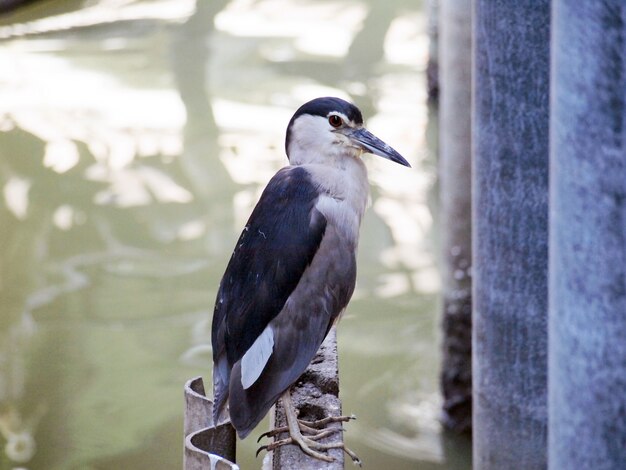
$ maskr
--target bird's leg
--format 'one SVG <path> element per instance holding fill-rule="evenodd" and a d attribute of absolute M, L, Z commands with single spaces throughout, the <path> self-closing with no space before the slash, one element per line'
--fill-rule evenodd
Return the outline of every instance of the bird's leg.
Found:
<path fill-rule="evenodd" d="M 258 449 L 257 454 L 262 450 L 272 451 L 279 447 L 290 444 L 299 446 L 303 452 L 315 458 L 328 462 L 334 461 L 333 457 L 317 452 L 320 450 L 325 451 L 335 448 L 340 448 L 350 456 L 354 463 L 360 466 L 361 463 L 356 454 L 347 448 L 342 442 L 329 444 L 321 443 L 317 441 L 344 429 L 336 428 L 324 429 L 323 427 L 328 424 L 334 422 L 344 422 L 355 418 L 345 416 L 324 418 L 324 419 L 312 422 L 298 420 L 296 411 L 292 403 L 289 389 L 281 395 L 281 399 L 287 422 L 287 426 L 277 428 L 267 433 L 264 433 L 261 437 L 267 436 L 270 437 L 275 436 L 283 432 L 289 432 L 289 437 L 271 443 Z M 312 436 L 304 436 L 302 432 L 309 432 Z"/>

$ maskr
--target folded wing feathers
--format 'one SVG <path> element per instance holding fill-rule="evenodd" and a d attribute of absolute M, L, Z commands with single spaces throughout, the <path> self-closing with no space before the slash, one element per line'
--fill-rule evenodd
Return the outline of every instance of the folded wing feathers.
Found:
<path fill-rule="evenodd" d="M 243 356 L 241 360 L 241 382 L 244 389 L 247 389 L 255 383 L 261 374 L 273 351 L 274 339 L 274 332 L 269 324 Z"/>

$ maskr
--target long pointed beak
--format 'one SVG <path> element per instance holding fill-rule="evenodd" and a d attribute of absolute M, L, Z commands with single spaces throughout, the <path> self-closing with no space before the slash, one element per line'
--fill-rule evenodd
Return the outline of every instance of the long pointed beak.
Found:
<path fill-rule="evenodd" d="M 351 128 L 342 130 L 345 135 L 358 147 L 363 149 L 365 151 L 382 157 L 405 166 L 410 167 L 410 165 L 406 159 L 390 146 L 378 138 L 366 129 L 362 127 L 357 128 Z"/>

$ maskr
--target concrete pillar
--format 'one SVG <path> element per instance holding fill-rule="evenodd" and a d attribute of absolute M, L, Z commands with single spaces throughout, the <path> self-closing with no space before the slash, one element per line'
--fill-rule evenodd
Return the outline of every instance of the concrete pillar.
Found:
<path fill-rule="evenodd" d="M 339 380 L 336 329 L 332 328 L 314 358 L 298 381 L 291 389 L 291 395 L 294 406 L 299 412 L 298 417 L 306 421 L 313 421 L 332 416 L 341 416 L 341 402 L 339 398 Z M 310 470 L 344 470 L 344 455 L 341 449 L 330 449 L 327 454 L 335 460 L 331 462 L 325 462 L 308 456 L 296 446 L 289 445 L 281 447 L 270 453 L 266 454 L 263 464 L 263 469 L 283 470 L 287 469 Z M 271 411 L 271 428 L 286 426 L 287 421 L 281 401 Z M 330 444 L 343 442 L 343 432 L 338 432 L 318 442 Z M 342 428 L 341 423 L 333 423 L 327 427 L 332 428 Z M 288 437 L 286 433 L 276 437 L 280 439 Z M 349 429 L 349 422 L 345 427 Z"/>
<path fill-rule="evenodd" d="M 551 469 L 623 470 L 626 460 L 626 3 L 622 0 L 587 2 L 556 0 L 553 8 L 551 128 L 550 293 L 549 418 L 549 465 Z"/>
<path fill-rule="evenodd" d="M 473 205 L 473 402 L 474 424 L 473 430 L 474 468 L 479 470 L 542 469 L 547 465 L 547 371 L 548 159 L 550 1 L 546 0 L 475 0 L 474 4 Z"/>
<path fill-rule="evenodd" d="M 440 37 L 441 41 L 440 60 L 441 85 L 440 108 L 440 147 L 439 170 L 441 208 L 443 311 L 443 360 L 441 376 L 441 385 L 443 396 L 444 425 L 453 430 L 462 432 L 471 430 L 472 399 L 471 370 L 471 281 L 470 272 L 472 256 L 471 247 L 471 36 L 471 0 L 442 0 L 440 10 Z"/>

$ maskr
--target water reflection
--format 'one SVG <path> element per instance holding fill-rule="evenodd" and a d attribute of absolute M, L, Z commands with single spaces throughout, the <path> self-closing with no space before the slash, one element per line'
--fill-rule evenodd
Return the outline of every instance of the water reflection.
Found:
<path fill-rule="evenodd" d="M 372 206 L 364 221 L 357 292 L 339 331 L 343 410 L 360 415 L 345 438 L 371 468 L 467 468 L 467 449 L 459 451 L 442 437 L 438 421 L 436 322 L 437 277 L 432 245 L 433 221 L 430 192 L 434 183 L 433 158 L 426 145 L 425 18 L 414 2 L 299 2 L 295 0 L 232 1 L 102 0 L 95 2 L 54 2 L 2 19 L 0 51 L 0 261 L 0 435 L 5 449 L 0 468 L 19 463 L 28 468 L 175 468 L 181 466 L 182 384 L 192 375 L 210 376 L 209 326 L 214 294 L 236 236 L 269 177 L 284 164 L 284 129 L 294 109 L 315 96 L 331 94 L 354 100 L 369 118 L 367 127 L 407 156 L 417 171 L 408 172 L 366 156 L 372 182 Z M 259 468 L 251 439 L 240 450 L 243 468 Z"/>

